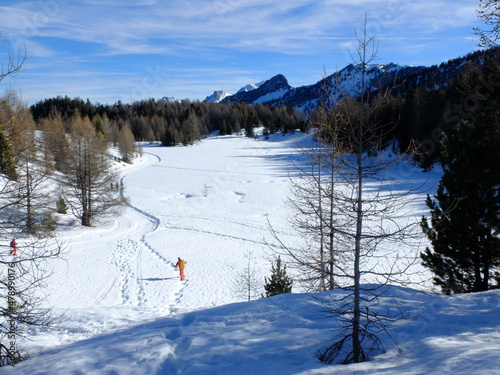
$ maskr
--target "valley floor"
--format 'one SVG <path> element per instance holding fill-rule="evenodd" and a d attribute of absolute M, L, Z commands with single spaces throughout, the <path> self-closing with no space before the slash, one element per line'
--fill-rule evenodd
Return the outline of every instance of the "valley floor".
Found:
<path fill-rule="evenodd" d="M 432 293 L 427 273 L 419 290 L 392 287 L 383 299 L 381 307 L 401 306 L 411 311 L 411 319 L 396 322 L 390 332 L 397 345 L 388 336 L 383 339 L 386 351 L 367 363 L 347 366 L 327 366 L 316 360 L 317 351 L 327 346 L 335 323 L 319 312 L 317 300 L 295 288 L 296 293 L 247 302 L 241 292 L 241 274 L 250 264 L 259 280 L 269 277 L 274 245 L 269 223 L 288 245 L 300 247 L 304 240 L 290 226 L 287 220 L 290 210 L 286 202 L 290 192 L 290 178 L 297 178 L 297 166 L 306 166 L 296 147 L 310 144 L 308 135 L 279 135 L 267 140 L 238 137 L 210 137 L 193 146 L 167 148 L 144 144 L 142 157 L 122 171 L 122 180 L 130 203 L 118 218 L 100 224 L 93 228 L 81 228 L 66 217 L 60 231 L 66 247 L 63 258 L 50 263 L 54 270 L 46 303 L 63 318 L 51 332 L 33 329 L 31 338 L 19 344 L 31 357 L 14 368 L 0 368 L 0 374 L 257 374 L 443 374 L 493 374 L 500 345 L 500 292 L 450 297 Z M 435 188 L 439 173 L 425 174 L 416 169 L 405 169 L 401 177 L 414 184 L 420 181 L 426 186 L 420 198 L 411 203 L 415 218 L 426 214 L 425 193 Z M 182 282 L 173 267 L 179 256 L 187 261 L 187 280 Z"/>

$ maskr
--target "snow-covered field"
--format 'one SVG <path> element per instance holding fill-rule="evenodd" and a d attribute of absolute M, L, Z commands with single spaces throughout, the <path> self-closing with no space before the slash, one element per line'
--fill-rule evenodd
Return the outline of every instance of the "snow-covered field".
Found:
<path fill-rule="evenodd" d="M 236 292 L 240 274 L 247 268 L 248 256 L 259 280 L 269 275 L 273 254 L 267 243 L 272 241 L 268 222 L 289 245 L 298 247 L 302 240 L 287 223 L 289 180 L 297 173 L 294 164 L 302 162 L 296 150 L 297 142 L 309 142 L 308 136 L 298 134 L 255 140 L 242 137 L 210 137 L 193 146 L 170 148 L 145 145 L 143 156 L 132 165 L 124 168 L 122 174 L 130 204 L 118 218 L 92 228 L 68 226 L 61 229 L 61 237 L 67 245 L 63 259 L 53 261 L 54 272 L 47 301 L 57 314 L 65 315 L 51 332 L 34 331 L 30 339 L 19 344 L 31 358 L 12 368 L 0 368 L 0 374 L 193 374 L 262 374 L 496 374 L 500 349 L 500 291 L 456 296 L 446 296 L 435 293 L 426 284 L 418 290 L 393 286 L 381 300 L 380 308 L 399 306 L 410 311 L 410 318 L 396 322 L 389 331 L 392 337 L 381 335 L 386 351 L 366 363 L 349 365 L 325 365 L 316 358 L 317 351 L 328 346 L 335 323 L 318 310 L 317 300 L 295 288 L 294 293 L 247 302 Z M 414 183 L 422 180 L 432 190 L 439 175 L 406 169 L 403 178 Z M 181 282 L 173 266 L 179 256 L 187 261 L 187 281 Z M 423 194 L 413 209 L 417 218 L 426 213 Z"/>

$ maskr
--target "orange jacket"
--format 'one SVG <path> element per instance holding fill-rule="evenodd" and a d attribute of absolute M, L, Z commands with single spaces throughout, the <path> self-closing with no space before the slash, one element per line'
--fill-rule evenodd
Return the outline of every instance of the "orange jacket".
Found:
<path fill-rule="evenodd" d="M 179 267 L 179 269 L 185 269 L 185 265 L 187 264 L 187 261 L 181 260 L 179 260 L 174 267 Z"/>

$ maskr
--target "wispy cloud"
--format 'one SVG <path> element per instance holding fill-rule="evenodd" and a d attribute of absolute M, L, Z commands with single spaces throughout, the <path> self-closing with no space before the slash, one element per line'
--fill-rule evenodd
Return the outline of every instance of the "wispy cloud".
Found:
<path fill-rule="evenodd" d="M 175 53 L 181 44 L 187 49 L 209 44 L 215 48 L 228 46 L 235 49 L 273 51 L 284 53 L 310 52 L 314 48 L 318 48 L 323 36 L 351 38 L 355 27 L 361 27 L 363 13 L 369 14 L 369 29 L 382 35 L 397 32 L 401 36 L 413 38 L 416 30 L 420 34 L 429 34 L 451 27 L 469 24 L 475 17 L 470 1 L 456 1 L 451 8 L 448 1 L 414 1 L 402 0 L 390 2 L 374 0 L 370 1 L 289 1 L 245 0 L 225 0 L 209 1 L 189 0 L 164 2 L 144 1 L 130 5 L 122 1 L 107 2 L 87 1 L 82 3 L 78 1 L 69 2 L 60 3 L 49 11 L 40 5 L 43 1 L 25 2 L 22 9 L 3 6 L 4 19 L 14 20 L 2 26 L 11 30 L 11 34 L 23 37 L 48 37 L 102 45 L 110 54 Z M 407 34 L 400 29 L 403 25 L 408 29 Z"/>
<path fill-rule="evenodd" d="M 320 77 L 322 64 L 340 68 L 349 63 L 349 51 L 353 49 L 354 31 L 362 29 L 364 16 L 368 15 L 368 32 L 378 35 L 384 60 L 406 63 L 421 60 L 423 65 L 438 58 L 433 51 L 441 50 L 443 56 L 451 56 L 461 43 L 463 47 L 457 55 L 473 48 L 469 32 L 477 19 L 471 0 L 455 0 L 450 7 L 450 0 L 391 0 L 274 0 L 168 0 L 107 1 L 89 0 L 33 0 L 10 2 L 6 5 L 0 0 L 0 27 L 6 43 L 14 50 L 25 45 L 31 58 L 30 72 L 39 72 L 42 67 L 49 72 L 76 72 L 74 80 L 66 79 L 65 84 L 75 91 L 80 87 L 82 92 L 90 89 L 88 84 L 78 79 L 80 72 L 87 75 L 87 81 L 102 86 L 101 92 L 117 87 L 128 92 L 136 90 L 148 67 L 162 66 L 171 71 L 171 80 L 164 95 L 187 95 L 212 85 L 211 90 L 250 83 L 244 79 L 267 79 L 266 74 L 284 73 L 291 81 L 302 82 L 316 74 L 304 72 L 317 69 Z M 111 84 L 98 74 L 102 71 L 124 73 L 130 71 L 131 75 L 110 78 Z M 203 71 L 218 71 L 227 73 L 227 82 L 218 79 L 217 73 L 202 77 Z M 199 98 L 208 95 L 211 91 L 193 96 Z M 238 76 L 237 71 L 255 72 Z"/>

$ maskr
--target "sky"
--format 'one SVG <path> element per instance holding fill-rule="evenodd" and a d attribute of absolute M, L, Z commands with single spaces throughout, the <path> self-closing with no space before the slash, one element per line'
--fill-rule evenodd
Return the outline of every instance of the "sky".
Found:
<path fill-rule="evenodd" d="M 476 51 L 478 39 L 472 29 L 483 24 L 476 14 L 477 0 L 213 0 L 136 0 L 132 2 L 116 0 L 49 0 L 15 1 L 0 0 L 0 60 L 5 73 L 10 56 L 14 58 L 25 53 L 27 57 L 21 72 L 0 82 L 1 96 L 8 90 L 15 90 L 28 105 L 60 95 L 88 99 L 93 103 L 112 104 L 119 100 L 125 103 L 151 98 L 174 97 L 178 99 L 203 100 L 215 90 L 223 90 L 232 94 L 247 84 L 260 82 L 279 74 L 284 74 L 292 87 L 312 84 L 353 62 L 356 51 L 356 34 L 361 34 L 366 14 L 368 35 L 374 36 L 378 47 L 377 62 L 430 66 Z"/>

